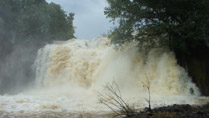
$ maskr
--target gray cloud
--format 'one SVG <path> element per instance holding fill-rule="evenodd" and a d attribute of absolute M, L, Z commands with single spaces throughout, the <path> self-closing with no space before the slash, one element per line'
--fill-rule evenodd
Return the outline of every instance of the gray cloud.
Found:
<path fill-rule="evenodd" d="M 112 23 L 109 23 L 109 19 L 106 19 L 106 17 L 104 14 L 104 7 L 108 5 L 107 4 L 106 0 L 46 0 L 49 2 L 53 2 L 61 5 L 61 6 L 67 13 L 71 12 L 75 13 L 75 16 L 74 25 L 76 28 L 76 32 L 75 34 L 77 38 L 87 39 L 91 39 L 101 35 L 102 34 L 107 32 L 110 28 L 111 27 L 113 27 Z"/>

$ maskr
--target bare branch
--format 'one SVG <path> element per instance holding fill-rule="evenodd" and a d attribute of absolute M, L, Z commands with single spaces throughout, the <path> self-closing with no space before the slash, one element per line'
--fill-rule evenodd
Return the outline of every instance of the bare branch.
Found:
<path fill-rule="evenodd" d="M 112 110 L 116 115 L 116 116 L 120 116 L 124 115 L 128 117 L 133 116 L 135 113 L 136 115 L 136 110 L 133 105 L 132 108 L 129 104 L 124 101 L 122 97 L 121 92 L 118 85 L 114 80 L 112 83 L 106 83 L 106 85 L 104 87 L 107 93 L 101 94 L 103 93 L 98 93 L 98 98 L 99 102 L 103 104 Z"/>

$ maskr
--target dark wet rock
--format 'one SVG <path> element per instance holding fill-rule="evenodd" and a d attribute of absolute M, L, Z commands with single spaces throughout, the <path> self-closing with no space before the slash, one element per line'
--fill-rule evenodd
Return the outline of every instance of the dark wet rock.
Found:
<path fill-rule="evenodd" d="M 161 107 L 152 109 L 152 111 L 151 112 L 147 110 L 147 108 L 143 109 L 145 110 L 140 112 L 139 113 L 132 117 L 133 118 L 209 118 L 209 102 L 208 104 L 201 106 L 192 106 L 187 104 L 185 105 L 177 105 L 175 104 L 171 106 Z"/>

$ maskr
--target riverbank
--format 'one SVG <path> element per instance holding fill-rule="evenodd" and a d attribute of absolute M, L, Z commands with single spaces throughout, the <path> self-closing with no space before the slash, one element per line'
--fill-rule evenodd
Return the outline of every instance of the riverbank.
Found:
<path fill-rule="evenodd" d="M 174 105 L 176 104 L 169 106 L 156 108 L 152 109 L 152 112 L 151 112 L 147 109 L 136 114 L 135 116 L 131 117 L 132 118 L 209 118 L 209 103 L 206 104 L 201 106 L 187 105 L 189 104 L 183 105 Z"/>

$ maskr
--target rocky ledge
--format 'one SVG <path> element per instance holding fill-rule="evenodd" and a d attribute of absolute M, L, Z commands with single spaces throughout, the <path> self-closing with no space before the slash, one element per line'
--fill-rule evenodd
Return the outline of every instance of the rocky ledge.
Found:
<path fill-rule="evenodd" d="M 155 108 L 150 111 L 149 109 L 145 108 L 145 110 L 140 112 L 130 118 L 209 118 L 209 103 L 202 106 L 181 105 L 177 105 L 175 104 L 171 106 L 170 106 Z"/>

